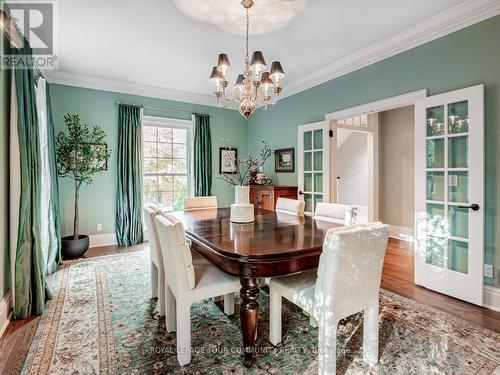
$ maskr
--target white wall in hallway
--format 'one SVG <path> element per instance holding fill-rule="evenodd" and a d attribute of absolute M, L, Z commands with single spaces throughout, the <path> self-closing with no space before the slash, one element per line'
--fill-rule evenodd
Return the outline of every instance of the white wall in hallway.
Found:
<path fill-rule="evenodd" d="M 379 129 L 379 150 L 380 154 L 379 161 L 379 218 L 382 222 L 396 226 L 410 228 L 414 227 L 414 128 L 414 106 L 408 106 L 380 113 Z"/>

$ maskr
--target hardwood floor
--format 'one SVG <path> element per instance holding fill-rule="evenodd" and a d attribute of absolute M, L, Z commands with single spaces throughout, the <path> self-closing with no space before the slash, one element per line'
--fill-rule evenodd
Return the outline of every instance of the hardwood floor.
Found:
<path fill-rule="evenodd" d="M 392 291 L 421 303 L 429 305 L 476 324 L 500 333 L 500 312 L 498 312 L 475 305 L 438 293 L 432 291 L 414 284 L 414 265 L 413 246 L 411 243 L 390 239 L 385 258 L 381 285 L 384 289 Z"/>
<path fill-rule="evenodd" d="M 382 279 L 382 288 L 397 293 L 421 303 L 429 305 L 476 324 L 500 333 L 500 313 L 464 302 L 429 290 L 415 285 L 413 281 L 413 268 L 414 264 L 413 247 L 411 243 L 390 239 L 385 258 Z M 39 317 L 33 317 L 29 319 L 11 322 L 0 340 L 0 374 L 14 375 L 20 373 L 26 356 L 40 319 Z M 85 254 L 85 258 L 110 255 L 141 250 L 145 248 L 146 244 L 120 250 L 117 246 L 109 246 L 91 249 Z"/>

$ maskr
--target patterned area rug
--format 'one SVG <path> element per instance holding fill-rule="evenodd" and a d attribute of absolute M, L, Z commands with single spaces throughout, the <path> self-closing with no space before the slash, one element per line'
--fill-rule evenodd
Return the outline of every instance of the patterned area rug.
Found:
<path fill-rule="evenodd" d="M 23 369 L 23 374 L 299 374 L 317 374 L 317 329 L 310 326 L 308 318 L 294 305 L 284 302 L 283 343 L 275 348 L 268 342 L 268 294 L 265 288 L 261 292 L 256 361 L 253 368 L 248 370 L 242 366 L 240 349 L 239 308 L 237 304 L 234 317 L 227 317 L 221 310 L 221 306 L 208 300 L 195 304 L 192 309 L 192 362 L 181 369 L 176 360 L 175 333 L 166 333 L 164 319 L 159 318 L 155 300 L 149 300 L 149 256 L 147 250 L 67 263 L 49 280 L 55 295 L 41 321 Z M 371 369 L 362 360 L 362 314 L 349 317 L 347 325 L 339 325 L 337 363 L 338 373 L 357 374 L 494 374 L 500 370 L 500 335 L 429 307 L 383 290 L 380 297 L 380 362 Z"/>

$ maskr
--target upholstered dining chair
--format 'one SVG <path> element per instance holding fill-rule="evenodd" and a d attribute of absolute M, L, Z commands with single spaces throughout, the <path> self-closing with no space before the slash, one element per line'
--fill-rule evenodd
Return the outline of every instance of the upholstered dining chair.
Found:
<path fill-rule="evenodd" d="M 281 342 L 282 326 L 282 296 L 304 310 L 318 322 L 319 341 L 318 346 L 318 374 L 336 374 L 336 334 L 338 322 L 342 319 L 360 311 L 364 311 L 363 360 L 372 366 L 378 362 L 378 344 L 379 334 L 378 330 L 379 296 L 382 269 L 389 233 L 389 226 L 379 223 L 372 223 L 364 225 L 331 229 L 326 234 L 318 269 L 289 276 L 273 278 L 270 283 L 270 341 L 274 346 Z"/>
<path fill-rule="evenodd" d="M 172 215 L 162 214 L 155 217 L 157 226 L 165 268 L 166 288 L 166 324 L 168 332 L 177 331 L 177 358 L 181 367 L 191 362 L 191 323 L 190 308 L 193 303 L 211 297 L 224 296 L 224 312 L 229 315 L 234 314 L 234 294 L 240 290 L 240 283 L 238 278 L 225 273 L 210 262 L 193 256 L 187 243 L 183 223 Z"/>
<path fill-rule="evenodd" d="M 150 274 L 151 294 L 151 298 L 158 298 L 158 308 L 160 316 L 165 316 L 165 297 L 166 293 L 165 282 L 165 268 L 157 229 L 155 221 L 155 217 L 160 214 L 163 214 L 161 210 L 157 209 L 153 206 L 144 206 L 143 210 L 145 222 L 149 237 L 150 257 Z M 192 256 L 198 260 L 198 262 L 209 262 L 205 258 L 195 252 L 192 252 Z M 191 243 L 187 239 L 188 246 L 190 247 Z"/>
<path fill-rule="evenodd" d="M 348 226 L 356 224 L 357 211 L 357 207 L 348 205 L 333 203 L 327 203 L 321 202 L 316 205 L 316 209 L 314 215 L 314 219 L 322 221 L 327 221 L 342 224 Z"/>
<path fill-rule="evenodd" d="M 151 298 L 155 298 L 158 297 L 158 307 L 160 316 L 165 316 L 165 282 L 163 258 L 161 251 L 156 225 L 154 220 L 157 214 L 162 212 L 151 206 L 144 206 L 143 208 L 144 218 L 149 237 L 150 257 Z"/>
<path fill-rule="evenodd" d="M 184 197 L 184 211 L 191 210 L 208 209 L 217 208 L 218 204 L 217 197 L 215 196 L 203 196 L 199 197 Z"/>
<path fill-rule="evenodd" d="M 275 212 L 281 213 L 285 213 L 298 216 L 304 216 L 305 202 L 303 201 L 285 198 L 279 197 L 277 201 L 276 206 Z"/>
<path fill-rule="evenodd" d="M 359 205 L 355 207 L 357 207 L 356 214 L 356 218 L 355 223 L 358 224 L 364 224 L 368 223 L 368 206 L 364 205 Z"/>

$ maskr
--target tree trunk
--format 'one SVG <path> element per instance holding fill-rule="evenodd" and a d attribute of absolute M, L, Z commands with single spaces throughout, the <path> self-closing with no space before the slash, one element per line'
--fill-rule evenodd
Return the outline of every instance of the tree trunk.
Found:
<path fill-rule="evenodd" d="M 75 189 L 74 216 L 74 231 L 73 229 L 74 235 L 74 240 L 78 240 L 79 238 L 79 191 L 80 185 L 79 181 L 75 181 Z"/>

